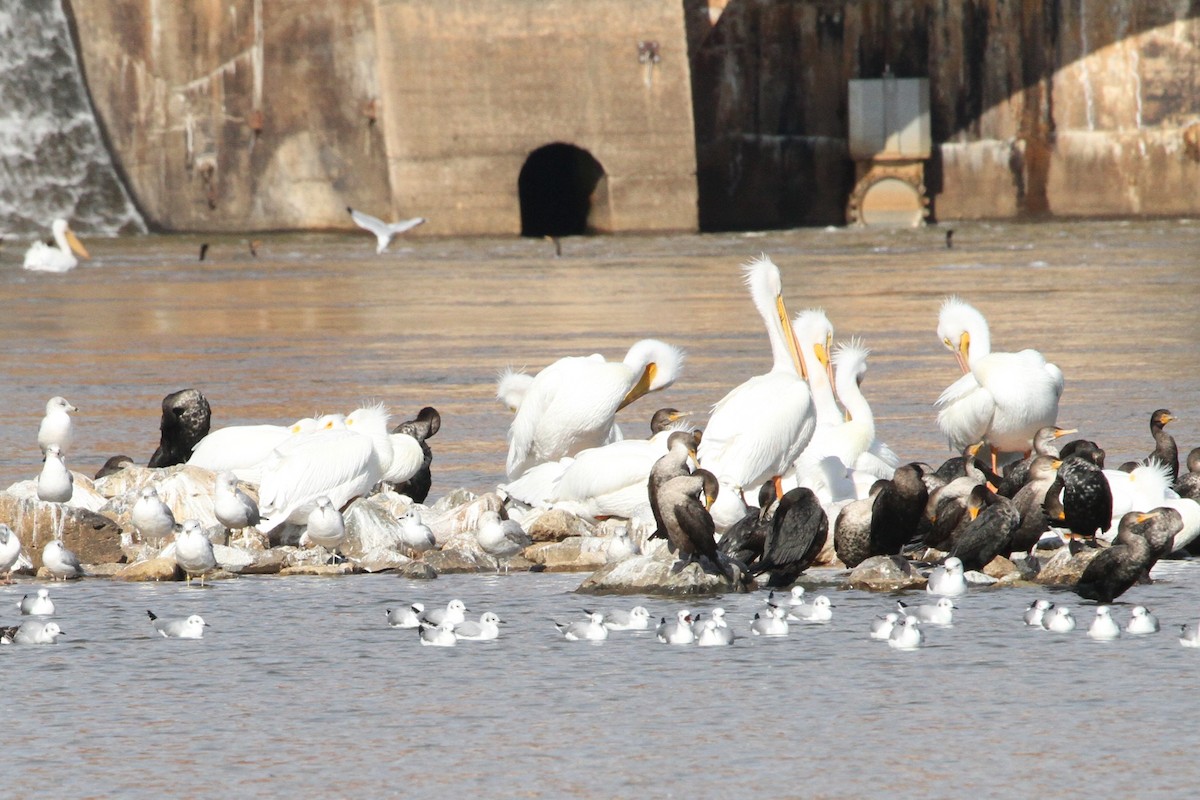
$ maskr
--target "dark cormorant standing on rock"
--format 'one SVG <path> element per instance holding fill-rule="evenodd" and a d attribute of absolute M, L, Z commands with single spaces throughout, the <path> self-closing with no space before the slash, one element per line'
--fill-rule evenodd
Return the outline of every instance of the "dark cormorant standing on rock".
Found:
<path fill-rule="evenodd" d="M 1011 545 L 1012 551 L 1029 551 L 1050 527 L 1050 521 L 1045 510 L 1045 502 L 1047 493 L 1057 477 L 1057 468 L 1062 463 L 1050 455 L 1040 455 L 1033 460 L 1028 469 L 1028 478 L 1012 498 L 1013 505 L 1020 516 L 1020 525 L 1013 534 Z"/>
<path fill-rule="evenodd" d="M 1200 446 L 1190 452 L 1187 459 L 1188 472 L 1180 475 L 1174 486 L 1174 490 L 1182 497 L 1200 500 Z"/>
<path fill-rule="evenodd" d="M 1031 455 L 1009 465 L 1004 471 L 1004 478 L 997 486 L 996 493 L 1012 499 L 1020 489 L 1029 479 L 1029 471 L 1034 460 L 1041 456 L 1050 456 L 1056 460 L 1061 456 L 1055 441 L 1062 436 L 1077 432 L 1076 429 L 1064 429 L 1053 426 L 1046 426 L 1037 430 L 1032 443 L 1033 449 Z"/>
<path fill-rule="evenodd" d="M 905 545 L 917 538 L 918 527 L 928 500 L 928 491 L 923 479 L 923 469 L 919 464 L 910 463 L 895 469 L 892 479 L 881 481 L 879 492 L 875 495 L 871 513 L 870 533 L 871 555 L 887 555 L 898 554 Z"/>
<path fill-rule="evenodd" d="M 206 398 L 197 389 L 186 389 L 169 394 L 163 399 L 160 426 L 160 443 L 147 465 L 152 468 L 166 467 L 187 462 L 196 444 L 209 433 L 211 418 L 211 408 Z"/>
<path fill-rule="evenodd" d="M 698 556 L 706 557 L 719 571 L 732 581 L 733 577 L 719 558 L 715 540 L 715 526 L 709 510 L 717 494 L 719 485 L 715 475 L 705 469 L 698 469 L 695 473 L 671 478 L 657 489 L 657 500 L 667 538 L 672 550 L 687 562 Z M 702 491 L 705 498 L 703 504 L 697 497 Z"/>
<path fill-rule="evenodd" d="M 413 437 L 420 445 L 423 455 L 423 462 L 419 471 L 406 481 L 395 485 L 395 489 L 398 493 L 407 495 L 416 503 L 423 503 L 428 496 L 431 486 L 431 465 L 433 454 L 426 440 L 434 436 L 440 429 L 441 417 L 435 408 L 428 406 L 421 409 L 415 419 L 400 423 L 392 429 L 392 433 L 405 434 Z"/>
<path fill-rule="evenodd" d="M 1089 442 L 1081 440 L 1069 444 L 1079 446 L 1068 452 L 1068 447 L 1063 447 L 1063 457 L 1056 479 L 1048 491 L 1045 509 L 1052 525 L 1067 528 L 1077 536 L 1092 537 L 1110 527 L 1112 514 L 1112 498 L 1110 486 L 1102 471 L 1104 451 Z"/>
<path fill-rule="evenodd" d="M 765 481 L 760 488 L 758 498 L 759 507 L 750 509 L 744 517 L 726 530 L 718 544 L 719 551 L 738 561 L 744 566 L 748 567 L 756 562 L 762 555 L 768 534 L 771 530 L 776 507 L 775 485 L 773 481 Z"/>
<path fill-rule="evenodd" d="M 649 474 L 647 488 L 649 504 L 656 524 L 656 529 L 650 538 L 668 538 L 659 504 L 659 494 L 662 487 L 671 479 L 690 475 L 689 458 L 694 459 L 696 454 L 696 443 L 692 433 L 681 431 L 671 434 L 668 438 L 668 452 L 655 462 Z"/>
<path fill-rule="evenodd" d="M 962 561 L 965 570 L 981 570 L 998 555 L 1007 556 L 1011 551 L 1012 534 L 1020 524 L 1020 516 L 1011 500 L 990 492 L 984 487 L 978 487 L 984 491 L 986 505 L 971 522 L 955 534 L 949 553 Z"/>
<path fill-rule="evenodd" d="M 1157 508 L 1147 512 L 1130 512 L 1121 517 L 1116 538 L 1111 546 L 1103 550 L 1088 563 L 1075 587 L 1075 591 L 1082 597 L 1102 603 L 1110 603 L 1130 588 L 1148 571 L 1154 560 L 1154 549 L 1145 535 L 1152 528 L 1171 523 L 1165 508 Z"/>
<path fill-rule="evenodd" d="M 768 587 L 783 587 L 792 585 L 802 572 L 810 566 L 819 554 L 828 536 L 828 522 L 827 515 L 813 492 L 807 488 L 795 488 L 785 493 L 775 509 L 771 529 L 767 535 L 761 559 L 750 573 L 757 574 L 770 571 L 771 575 L 767 583 Z"/>

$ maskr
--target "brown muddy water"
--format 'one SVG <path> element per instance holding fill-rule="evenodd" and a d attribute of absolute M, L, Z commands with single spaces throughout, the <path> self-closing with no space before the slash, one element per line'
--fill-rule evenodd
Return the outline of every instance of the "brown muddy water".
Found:
<path fill-rule="evenodd" d="M 962 599 L 954 628 L 930 631 L 925 650 L 902 654 L 866 637 L 872 615 L 890 610 L 895 598 L 838 590 L 834 623 L 771 641 L 746 638 L 717 651 L 659 645 L 651 635 L 617 635 L 597 646 L 560 642 L 550 620 L 577 618 L 582 604 L 613 608 L 644 602 L 655 616 L 672 614 L 679 604 L 642 598 L 585 599 L 571 594 L 581 575 L 448 576 L 424 585 L 385 575 L 334 580 L 246 578 L 203 590 L 87 581 L 52 589 L 67 638 L 57 646 L 0 648 L 0 670 L 5 676 L 9 787 L 25 795 L 50 785 L 71 796 L 358 796 L 453 797 L 480 791 L 498 797 L 741 797 L 748 793 L 814 797 L 1183 796 L 1199 779 L 1195 651 L 1179 647 L 1177 624 L 1200 617 L 1200 566 L 1174 561 L 1120 599 L 1117 616 L 1144 602 L 1163 618 L 1162 634 L 1101 644 L 1083 635 L 1093 609 L 1060 592 L 1052 599 L 1075 606 L 1081 629 L 1061 636 L 1023 629 L 1020 611 L 1044 590 L 977 591 Z M 958 369 L 935 335 L 937 309 L 946 294 L 961 294 L 988 316 L 995 350 L 1039 349 L 1066 374 L 1059 420 L 1104 445 L 1113 465 L 1151 452 L 1150 411 L 1166 406 L 1180 418 L 1169 426 L 1183 453 L 1200 443 L 1200 221 L 958 224 L 949 250 L 944 227 L 913 231 L 809 230 L 747 234 L 567 239 L 560 259 L 544 240 L 407 238 L 378 258 L 369 236 L 263 235 L 253 258 L 244 237 L 155 236 L 88 241 L 94 259 L 65 276 L 21 271 L 22 242 L 0 245 L 0 338 L 5 342 L 0 401 L 0 485 L 37 476 L 36 430 L 46 399 L 60 393 L 80 408 L 71 468 L 89 474 L 117 452 L 144 462 L 155 449 L 161 397 L 179 388 L 198 387 L 213 404 L 213 425 L 277 422 L 384 400 L 399 420 L 430 404 L 440 409 L 431 502 L 458 486 L 484 492 L 502 480 L 508 412 L 494 400 L 494 376 L 508 365 L 536 370 L 562 355 L 598 352 L 619 359 L 634 340 L 652 335 L 683 347 L 689 355 L 680 381 L 620 413 L 627 436 L 641 434 L 653 409 L 668 404 L 703 416 L 729 388 L 770 366 L 766 336 L 740 281 L 739 264 L 765 251 L 781 266 L 788 308 L 825 307 L 840 337 L 861 336 L 873 351 L 864 390 L 874 407 L 879 435 L 906 461 L 944 459 L 931 404 Z M 384 608 L 404 602 L 444 603 L 454 596 L 476 611 L 496 610 L 508 623 L 500 641 L 442 651 L 383 624 Z M 144 618 L 146 607 L 165 617 L 201 613 L 213 627 L 200 643 L 155 639 Z M 701 600 L 696 607 L 723 605 L 742 634 L 765 598 L 762 594 Z M 15 603 L 34 583 L 0 589 L 0 624 L 16 623 Z"/>

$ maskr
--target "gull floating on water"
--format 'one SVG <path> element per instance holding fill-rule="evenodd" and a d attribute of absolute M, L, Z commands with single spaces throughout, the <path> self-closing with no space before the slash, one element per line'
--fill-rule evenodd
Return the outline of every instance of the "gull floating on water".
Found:
<path fill-rule="evenodd" d="M 447 624 L 452 627 L 465 622 L 465 614 L 468 610 L 461 599 L 452 599 L 444 608 L 436 609 L 430 609 L 424 612 L 421 617 L 421 621 L 431 626 Z"/>
<path fill-rule="evenodd" d="M 901 601 L 897 601 L 899 614 L 916 616 L 919 622 L 942 627 L 953 626 L 953 612 L 955 607 L 952 600 L 946 596 L 937 600 L 936 604 L 930 605 L 921 605 L 911 609 Z"/>
<path fill-rule="evenodd" d="M 634 606 L 630 611 L 618 610 L 609 611 L 603 615 L 603 623 L 610 631 L 648 630 L 650 626 L 651 615 L 644 606 Z M 585 613 L 592 613 L 585 610 Z"/>
<path fill-rule="evenodd" d="M 76 267 L 78 263 L 77 255 L 85 259 L 90 258 L 89 254 L 70 227 L 66 220 L 60 218 L 53 220 L 51 227 L 56 246 L 51 246 L 39 241 L 33 243 L 25 254 L 23 268 L 31 271 L 66 272 Z"/>
<path fill-rule="evenodd" d="M 453 625 L 447 622 L 443 622 L 438 625 L 421 624 L 419 628 L 420 641 L 423 646 L 455 646 L 458 640 L 453 631 Z"/>
<path fill-rule="evenodd" d="M 698 638 L 705 628 L 707 623 L 711 621 L 719 628 L 729 628 L 725 609 L 721 607 L 715 607 L 709 612 L 710 616 L 709 620 L 701 620 L 701 616 L 698 612 L 693 618 L 692 628 L 694 635 Z"/>
<path fill-rule="evenodd" d="M 1120 626 L 1112 616 L 1109 606 L 1101 605 L 1095 609 L 1095 616 L 1086 633 L 1090 638 L 1103 641 L 1118 639 L 1121 632 Z"/>
<path fill-rule="evenodd" d="M 567 641 L 601 641 L 608 638 L 609 630 L 604 624 L 604 615 L 599 613 L 589 613 L 587 621 L 578 621 L 570 623 L 553 623 Z"/>
<path fill-rule="evenodd" d="M 65 547 L 61 539 L 54 539 L 47 543 L 43 549 L 42 558 L 43 564 L 51 574 L 53 579 L 65 580 L 84 576 L 85 572 L 75 553 Z"/>
<path fill-rule="evenodd" d="M 463 640 L 484 641 L 498 639 L 500 632 L 499 625 L 503 623 L 498 615 L 491 611 L 482 613 L 478 622 L 467 620 L 455 626 L 452 631 L 456 637 Z"/>
<path fill-rule="evenodd" d="M 420 617 L 424 610 L 423 604 L 419 603 L 415 603 L 410 606 L 393 609 L 386 609 L 387 620 L 389 625 L 397 628 L 410 629 L 418 627 L 421 623 Z"/>
<path fill-rule="evenodd" d="M 688 610 L 678 610 L 676 614 L 676 620 L 672 621 L 662 618 L 661 622 L 656 631 L 656 637 L 659 642 L 670 644 L 692 644 L 695 640 L 695 635 L 691 627 L 692 617 Z"/>
<path fill-rule="evenodd" d="M 1062 606 L 1055 606 L 1045 612 L 1043 616 L 1042 623 L 1043 628 L 1049 631 L 1062 633 L 1069 632 L 1075 629 L 1076 622 L 1069 608 Z"/>
<path fill-rule="evenodd" d="M 1044 599 L 1035 599 L 1030 605 L 1023 615 L 1024 623 L 1029 626 L 1034 626 L 1041 627 L 1043 623 L 1044 614 L 1052 608 L 1053 604 Z"/>
<path fill-rule="evenodd" d="M 892 632 L 902 617 L 898 612 L 889 612 L 876 617 L 872 622 L 871 633 L 870 635 L 872 639 L 881 640 L 889 640 Z"/>
<path fill-rule="evenodd" d="M 964 573 L 963 562 L 957 556 L 952 556 L 945 559 L 942 565 L 936 568 L 930 573 L 926 589 L 929 593 L 947 597 L 955 597 L 964 594 L 967 590 L 967 584 Z"/>
<path fill-rule="evenodd" d="M 820 623 L 829 623 L 832 619 L 832 612 L 833 606 L 829 598 L 824 595 L 819 595 L 810 603 L 803 603 L 787 609 L 787 620 Z"/>
<path fill-rule="evenodd" d="M 51 444 L 58 445 L 61 453 L 65 455 L 70 451 L 73 430 L 71 417 L 69 412 L 75 412 L 79 410 L 61 396 L 54 396 L 46 403 L 45 414 L 40 423 L 38 434 L 38 443 L 43 455 Z"/>
<path fill-rule="evenodd" d="M 1187 624 L 1180 625 L 1180 635 L 1179 640 L 1181 645 L 1185 647 L 1194 648 L 1200 647 L 1200 623 L 1194 622 Z"/>
<path fill-rule="evenodd" d="M 186 618 L 169 620 L 160 619 L 152 612 L 147 610 L 147 615 L 157 631 L 165 638 L 199 639 L 203 637 L 204 628 L 209 625 L 198 615 L 191 615 Z"/>
<path fill-rule="evenodd" d="M 916 650 L 924 644 L 925 637 L 919 626 L 919 621 L 915 616 L 906 615 L 901 622 L 895 625 L 888 639 L 889 646 L 899 650 Z"/>
<path fill-rule="evenodd" d="M 348 206 L 346 210 L 357 225 L 375 235 L 377 239 L 377 254 L 384 253 L 394 237 L 420 225 L 427 220 L 422 217 L 416 217 L 391 223 L 352 208 Z"/>
<path fill-rule="evenodd" d="M 55 605 L 49 597 L 49 590 L 41 587 L 33 597 L 25 594 L 17 605 L 22 615 L 52 616 L 55 612 Z"/>
<path fill-rule="evenodd" d="M 23 622 L 20 626 L 0 628 L 0 644 L 56 644 L 59 636 L 65 635 L 56 622 L 31 621 Z"/>
<path fill-rule="evenodd" d="M 786 617 L 786 611 L 781 607 L 771 606 L 762 614 L 756 613 L 751 625 L 751 634 L 762 636 L 786 636 L 790 630 Z"/>
<path fill-rule="evenodd" d="M 711 618 L 705 621 L 702 629 L 696 638 L 696 644 L 701 647 L 710 646 L 721 646 L 733 644 L 734 636 L 731 627 L 719 625 L 716 620 Z"/>
<path fill-rule="evenodd" d="M 1125 629 L 1128 633 L 1136 635 L 1155 633 L 1160 630 L 1160 623 L 1156 616 L 1149 611 L 1145 606 L 1137 605 L 1131 611 L 1131 617 Z"/>

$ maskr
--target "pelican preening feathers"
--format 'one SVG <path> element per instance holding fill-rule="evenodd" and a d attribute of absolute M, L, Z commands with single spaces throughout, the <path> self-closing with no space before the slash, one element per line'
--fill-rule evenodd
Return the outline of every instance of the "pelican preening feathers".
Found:
<path fill-rule="evenodd" d="M 944 346 L 954 354 L 963 376 L 948 387 L 937 400 L 939 427 L 955 452 L 974 442 L 985 441 L 995 451 L 1024 453 L 1031 449 L 1033 437 L 1041 427 L 1055 425 L 1064 382 L 1062 372 L 1035 350 L 1028 349 L 1013 353 L 991 351 L 989 324 L 980 312 L 958 297 L 949 297 L 940 309 L 937 333 Z"/>

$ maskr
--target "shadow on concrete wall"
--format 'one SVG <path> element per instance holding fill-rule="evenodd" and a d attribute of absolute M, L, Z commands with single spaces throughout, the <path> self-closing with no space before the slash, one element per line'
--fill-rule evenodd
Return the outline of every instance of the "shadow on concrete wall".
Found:
<path fill-rule="evenodd" d="M 518 182 L 522 235 L 531 237 L 581 235 L 604 229 L 596 221 L 606 210 L 599 194 L 604 194 L 605 172 L 601 164 L 585 150 L 568 144 L 556 143 L 541 147 L 529 155 L 519 175 Z"/>

